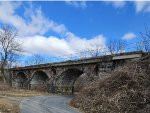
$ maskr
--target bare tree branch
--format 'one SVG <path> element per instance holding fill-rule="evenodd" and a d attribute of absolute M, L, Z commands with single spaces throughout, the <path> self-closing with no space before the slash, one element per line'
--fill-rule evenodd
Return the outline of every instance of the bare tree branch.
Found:
<path fill-rule="evenodd" d="M 38 54 L 35 54 L 33 55 L 27 59 L 25 63 L 27 64 L 25 65 L 33 65 L 42 64 L 46 62 L 45 58 L 42 56 Z"/>
<path fill-rule="evenodd" d="M 0 66 L 1 74 L 4 78 L 4 82 L 5 82 L 5 78 L 6 78 L 4 74 L 4 70 L 6 67 L 10 67 L 10 66 L 15 59 L 17 55 L 21 52 L 21 45 L 16 41 L 17 33 L 17 32 L 14 27 L 7 25 L 5 25 L 1 27 L 0 32 L 0 64 L 1 62 Z"/>
<path fill-rule="evenodd" d="M 141 32 L 140 35 L 141 33 L 141 39 L 138 45 L 138 49 L 139 48 L 144 51 L 146 52 L 150 52 L 150 31 L 148 27 L 146 25 L 145 28 L 145 32 Z"/>
<path fill-rule="evenodd" d="M 126 46 L 126 42 L 123 40 L 109 40 L 106 45 L 109 53 L 112 55 L 113 54 L 121 53 L 125 51 Z"/>

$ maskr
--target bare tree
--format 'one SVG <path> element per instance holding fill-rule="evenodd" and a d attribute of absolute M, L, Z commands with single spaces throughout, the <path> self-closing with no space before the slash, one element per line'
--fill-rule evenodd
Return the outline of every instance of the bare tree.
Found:
<path fill-rule="evenodd" d="M 44 57 L 38 54 L 34 54 L 26 60 L 26 65 L 36 65 L 45 63 L 46 61 Z"/>
<path fill-rule="evenodd" d="M 107 48 L 109 53 L 112 55 L 113 54 L 121 53 L 125 51 L 126 46 L 126 42 L 123 40 L 109 40 L 106 45 Z"/>
<path fill-rule="evenodd" d="M 82 54 L 79 56 L 83 56 L 80 58 L 94 57 L 98 56 L 103 55 L 104 51 L 104 49 L 98 39 L 97 41 L 90 44 L 90 48 L 88 48 L 88 46 L 86 51 L 79 52 Z"/>
<path fill-rule="evenodd" d="M 3 76 L 3 81 L 6 82 L 6 77 L 4 73 L 5 68 L 10 67 L 11 65 L 14 61 L 21 51 L 21 44 L 16 41 L 17 33 L 17 32 L 14 27 L 7 25 L 5 25 L 1 27 L 0 30 L 0 66 L 1 76 Z"/>
<path fill-rule="evenodd" d="M 115 50 L 116 42 L 113 40 L 109 40 L 106 45 L 108 49 L 108 52 L 110 52 L 110 54 L 115 54 L 116 48 Z"/>
<path fill-rule="evenodd" d="M 146 25 L 145 30 L 145 32 L 141 32 L 140 35 L 141 33 L 141 40 L 139 41 L 137 49 L 142 50 L 146 52 L 150 52 L 150 31 L 148 27 Z"/>
<path fill-rule="evenodd" d="M 83 58 L 94 57 L 99 56 L 101 52 L 101 48 L 99 48 L 91 49 L 87 48 L 87 51 L 84 51 L 80 52 L 80 58 L 82 59 Z"/>
<path fill-rule="evenodd" d="M 88 52 L 89 56 L 93 57 L 100 56 L 100 55 L 103 51 L 104 47 L 103 49 L 99 42 L 96 42 L 91 45 L 93 48 L 92 49 L 88 49 Z"/>
<path fill-rule="evenodd" d="M 89 57 L 88 56 L 88 51 L 84 50 L 84 51 L 79 52 L 79 58 L 82 59 Z"/>

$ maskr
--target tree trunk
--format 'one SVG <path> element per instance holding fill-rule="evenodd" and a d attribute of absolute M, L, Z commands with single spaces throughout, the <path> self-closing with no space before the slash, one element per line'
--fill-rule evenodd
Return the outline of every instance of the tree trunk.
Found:
<path fill-rule="evenodd" d="M 4 69 L 1 69 L 1 75 L 3 79 L 3 83 L 6 83 L 6 78 L 4 73 Z"/>
<path fill-rule="evenodd" d="M 3 79 L 3 83 L 6 83 L 6 80 L 4 76 Z"/>

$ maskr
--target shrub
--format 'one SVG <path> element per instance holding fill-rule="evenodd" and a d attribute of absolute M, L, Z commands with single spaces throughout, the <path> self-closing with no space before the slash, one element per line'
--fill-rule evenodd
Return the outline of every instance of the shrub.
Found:
<path fill-rule="evenodd" d="M 150 63 L 148 62 L 130 62 L 123 66 L 118 68 L 112 72 L 111 76 L 102 80 L 103 79 L 99 79 L 92 82 L 81 91 L 79 95 L 78 95 L 71 101 L 71 105 L 78 108 L 82 110 L 86 113 L 150 113 Z"/>

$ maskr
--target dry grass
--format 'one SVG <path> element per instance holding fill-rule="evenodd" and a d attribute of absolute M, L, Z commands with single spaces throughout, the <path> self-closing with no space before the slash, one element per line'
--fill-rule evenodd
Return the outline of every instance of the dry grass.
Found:
<path fill-rule="evenodd" d="M 9 85 L 5 84 L 1 81 L 0 82 L 0 113 L 17 113 L 21 112 L 19 110 L 19 105 L 21 101 L 22 100 L 26 98 L 27 97 L 36 96 L 49 95 L 48 93 L 40 91 L 35 91 L 20 89 L 12 89 Z"/>
<path fill-rule="evenodd" d="M 6 91 L 10 90 L 10 86 L 8 84 L 4 84 L 3 81 L 2 77 L 0 75 L 0 91 Z"/>
<path fill-rule="evenodd" d="M 6 96 L 17 97 L 24 97 L 37 96 L 48 95 L 50 95 L 46 92 L 32 91 L 30 90 L 16 89 L 10 89 L 12 90 L 4 91 L 0 91 L 0 95 L 2 96 Z"/>
<path fill-rule="evenodd" d="M 19 113 L 19 105 L 18 107 L 17 103 L 14 102 L 5 98 L 1 98 L 0 101 L 0 112 L 3 113 Z"/>
<path fill-rule="evenodd" d="M 132 63 L 126 64 L 126 66 L 120 68 L 114 71 L 111 76 L 105 79 L 101 80 L 101 79 L 94 81 L 82 90 L 80 94 L 76 96 L 74 100 L 71 103 L 71 105 L 78 108 L 82 110 L 86 113 L 150 113 L 150 63 L 147 63 L 143 62 L 141 63 Z"/>
<path fill-rule="evenodd" d="M 19 113 L 19 105 L 21 101 L 22 100 L 26 98 L 27 97 L 36 96 L 49 95 L 48 93 L 35 91 L 24 90 L 12 89 L 11 90 L 5 91 L 0 91 L 0 113 Z"/>

